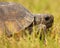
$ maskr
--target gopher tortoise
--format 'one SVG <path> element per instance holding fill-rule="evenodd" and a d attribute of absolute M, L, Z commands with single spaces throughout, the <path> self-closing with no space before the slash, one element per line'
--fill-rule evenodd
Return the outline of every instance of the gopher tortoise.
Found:
<path fill-rule="evenodd" d="M 53 22 L 53 20 L 54 20 L 52 15 L 48 14 L 33 14 L 30 12 L 20 4 L 19 4 L 12 2 L 0 2 L 0 33 L 4 33 L 5 31 L 5 33 L 8 37 L 12 36 L 12 33 L 19 33 L 20 31 L 25 29 L 31 27 L 34 22 L 34 26 L 35 25 L 43 24 L 46 25 L 47 28 L 50 28 L 52 26 Z"/>

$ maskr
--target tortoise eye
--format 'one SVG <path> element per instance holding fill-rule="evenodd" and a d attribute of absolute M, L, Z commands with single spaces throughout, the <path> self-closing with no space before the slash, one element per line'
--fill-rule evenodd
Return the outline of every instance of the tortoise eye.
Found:
<path fill-rule="evenodd" d="M 51 17 L 45 17 L 45 19 L 47 22 L 50 18 Z"/>

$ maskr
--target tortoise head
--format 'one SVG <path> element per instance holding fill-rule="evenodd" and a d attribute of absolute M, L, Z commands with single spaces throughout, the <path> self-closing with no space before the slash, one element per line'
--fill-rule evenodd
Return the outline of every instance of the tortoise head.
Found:
<path fill-rule="evenodd" d="M 49 14 L 34 14 L 34 24 L 37 25 L 42 24 L 46 25 L 47 29 L 48 28 L 52 27 L 54 19 L 53 15 Z"/>

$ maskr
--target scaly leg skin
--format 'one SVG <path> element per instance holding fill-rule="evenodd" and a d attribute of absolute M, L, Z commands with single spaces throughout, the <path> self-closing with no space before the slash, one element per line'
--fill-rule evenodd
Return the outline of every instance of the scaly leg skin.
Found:
<path fill-rule="evenodd" d="M 2 21 L 0 21 L 0 37 L 2 37 L 2 35 L 3 35 L 5 31 L 4 30 L 4 25 Z"/>
<path fill-rule="evenodd" d="M 46 25 L 41 24 L 39 25 L 38 26 L 38 32 L 36 33 L 40 33 L 40 40 L 43 40 L 45 46 L 46 45 L 47 45 L 46 33 L 47 30 Z"/>

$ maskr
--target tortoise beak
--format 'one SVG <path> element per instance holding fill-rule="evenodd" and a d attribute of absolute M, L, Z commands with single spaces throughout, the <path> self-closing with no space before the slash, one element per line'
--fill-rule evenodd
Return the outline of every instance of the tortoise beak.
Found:
<path fill-rule="evenodd" d="M 48 28 L 52 27 L 54 20 L 54 19 L 53 15 L 48 15 L 45 17 L 46 25 L 47 29 Z"/>

